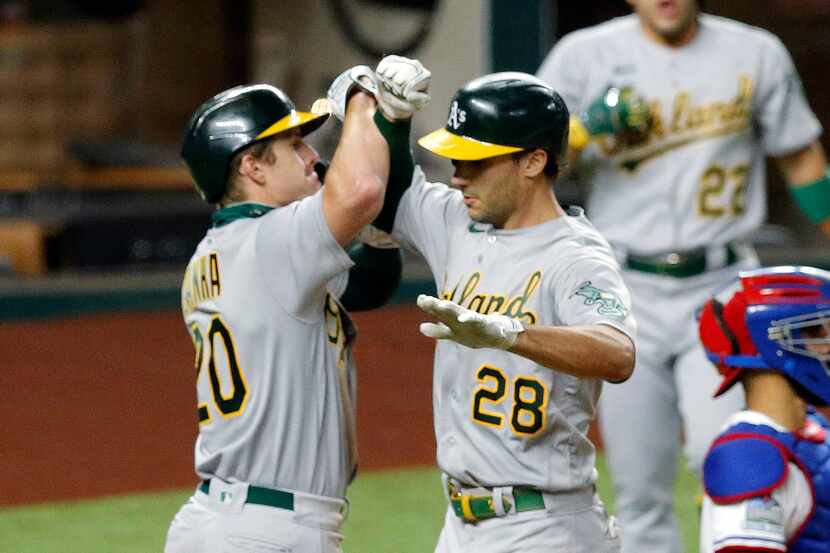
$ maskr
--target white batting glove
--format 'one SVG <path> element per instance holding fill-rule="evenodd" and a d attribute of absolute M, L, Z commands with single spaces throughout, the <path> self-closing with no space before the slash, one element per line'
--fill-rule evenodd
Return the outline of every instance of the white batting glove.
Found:
<path fill-rule="evenodd" d="M 417 305 L 425 312 L 437 319 L 438 323 L 421 323 L 420 332 L 427 337 L 451 340 L 471 348 L 483 348 L 508 349 L 516 343 L 519 334 L 525 330 L 520 320 L 497 314 L 483 315 L 463 307 L 449 300 L 440 300 L 434 297 L 422 294 L 417 297 Z"/>
<path fill-rule="evenodd" d="M 375 248 L 384 249 L 391 249 L 400 248 L 400 244 L 398 243 L 387 233 L 370 224 L 368 224 L 360 230 L 355 239 L 365 244 Z"/>
<path fill-rule="evenodd" d="M 335 78 L 328 90 L 326 99 L 320 99 L 315 102 L 311 111 L 315 113 L 327 112 L 333 114 L 340 122 L 344 120 L 347 102 L 355 87 L 370 93 L 377 99 L 379 95 L 376 76 L 372 69 L 364 65 L 359 65 L 348 69 Z"/>
<path fill-rule="evenodd" d="M 424 67 L 419 60 L 395 55 L 388 55 L 381 60 L 376 69 L 379 88 L 378 104 L 385 115 L 392 119 L 398 120 L 410 118 L 414 112 L 425 106 L 431 98 L 428 90 L 431 79 L 431 72 Z"/>

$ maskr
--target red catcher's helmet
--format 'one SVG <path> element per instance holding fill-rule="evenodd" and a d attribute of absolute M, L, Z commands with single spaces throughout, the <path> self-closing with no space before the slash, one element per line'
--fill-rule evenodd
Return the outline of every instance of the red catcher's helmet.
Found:
<path fill-rule="evenodd" d="M 830 371 L 827 363 L 830 358 L 830 272 L 810 267 L 782 266 L 743 272 L 735 282 L 706 303 L 699 314 L 699 327 L 700 337 L 707 354 L 724 378 L 714 396 L 720 395 L 731 388 L 745 370 L 773 370 L 784 374 L 803 398 L 813 405 L 830 405 Z"/>

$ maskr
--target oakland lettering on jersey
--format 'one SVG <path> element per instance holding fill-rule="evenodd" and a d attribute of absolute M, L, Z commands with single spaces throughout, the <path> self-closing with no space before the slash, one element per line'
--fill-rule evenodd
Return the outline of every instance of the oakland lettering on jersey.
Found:
<path fill-rule="evenodd" d="M 698 141 L 740 132 L 749 127 L 751 118 L 751 104 L 754 93 L 755 85 L 750 75 L 742 74 L 738 76 L 737 93 L 733 98 L 724 101 L 696 104 L 690 93 L 684 90 L 676 93 L 673 99 L 668 119 L 664 119 L 663 106 L 659 100 L 653 100 L 648 103 L 653 122 L 646 138 L 634 144 L 605 137 L 598 137 L 598 143 L 606 156 L 613 156 L 625 153 L 625 157 L 620 162 L 621 167 L 628 170 L 634 170 L 642 163 L 673 149 Z"/>
<path fill-rule="evenodd" d="M 515 297 L 503 294 L 497 294 L 477 293 L 477 289 L 481 279 L 481 273 L 476 272 L 469 276 L 462 287 L 463 275 L 452 290 L 442 292 L 441 297 L 455 302 L 471 310 L 481 314 L 489 314 L 496 313 L 520 320 L 528 324 L 535 324 L 539 316 L 533 311 L 526 308 L 527 304 L 535 292 L 542 278 L 542 271 L 536 271 L 527 278 L 523 291 Z M 460 293 L 456 299 L 459 288 L 461 288 Z"/>
<path fill-rule="evenodd" d="M 737 96 L 728 102 L 714 102 L 697 106 L 693 104 L 690 93 L 684 91 L 680 92 L 675 96 L 669 133 L 678 134 L 691 131 L 744 128 L 748 125 L 750 117 L 750 105 L 753 94 L 753 82 L 747 75 L 741 75 L 739 79 L 738 92 Z M 663 132 L 663 128 L 656 128 L 653 132 Z"/>
<path fill-rule="evenodd" d="M 186 317 L 201 303 L 207 300 L 217 298 L 221 293 L 221 287 L 218 256 L 214 251 L 207 255 L 199 257 L 189 264 L 186 270 L 182 287 L 183 291 L 182 298 L 182 310 Z"/>

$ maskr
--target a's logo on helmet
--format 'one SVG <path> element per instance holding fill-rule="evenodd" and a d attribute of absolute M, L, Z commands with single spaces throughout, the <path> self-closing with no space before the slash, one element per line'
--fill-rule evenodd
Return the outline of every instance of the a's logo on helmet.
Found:
<path fill-rule="evenodd" d="M 457 130 L 466 120 L 466 111 L 458 108 L 458 101 L 453 101 L 450 108 L 450 112 L 448 120 L 447 125 Z"/>

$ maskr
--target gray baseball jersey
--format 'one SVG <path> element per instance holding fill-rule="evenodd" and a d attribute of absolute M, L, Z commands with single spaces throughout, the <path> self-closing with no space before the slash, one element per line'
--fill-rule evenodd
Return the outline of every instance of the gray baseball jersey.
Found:
<path fill-rule="evenodd" d="M 559 325 L 609 324 L 632 337 L 636 328 L 630 313 L 629 296 L 607 242 L 596 231 L 579 208 L 570 208 L 566 216 L 532 227 L 515 230 L 500 230 L 470 220 L 460 192 L 439 183 L 428 183 L 420 170 L 416 170 L 411 187 L 405 192 L 397 213 L 393 235 L 405 245 L 419 251 L 429 264 L 440 296 L 480 313 L 502 313 L 528 324 Z M 468 484 L 491 486 L 523 485 L 550 491 L 578 490 L 595 481 L 594 448 L 586 436 L 601 388 L 601 380 L 579 378 L 550 369 L 504 350 L 468 348 L 451 341 L 438 341 L 435 354 L 433 396 L 439 467 L 447 474 Z"/>
<path fill-rule="evenodd" d="M 203 478 L 218 477 L 225 480 L 341 498 L 354 471 L 354 366 L 351 353 L 355 334 L 353 325 L 336 299 L 342 293 L 352 261 L 331 234 L 323 215 L 321 191 L 313 196 L 274 210 L 255 204 L 239 204 L 220 211 L 221 223 L 207 232 L 187 267 L 182 290 L 182 308 L 185 322 L 196 347 L 196 384 L 200 430 L 195 448 L 196 472 Z"/>
<path fill-rule="evenodd" d="M 631 86 L 647 99 L 655 122 L 646 142 L 625 147 L 611 138 L 600 139 L 583 153 L 593 162 L 581 165 L 589 173 L 579 180 L 592 183 L 587 209 L 595 225 L 614 246 L 646 254 L 688 249 L 707 244 L 719 244 L 748 235 L 762 223 L 766 214 L 765 169 L 764 155 L 783 155 L 806 146 L 821 133 L 821 127 L 808 105 L 790 55 L 777 37 L 764 30 L 712 15 L 700 15 L 700 31 L 690 44 L 678 49 L 661 46 L 645 37 L 634 14 L 564 36 L 541 66 L 537 74 L 563 96 L 572 114 L 580 114 L 609 86 Z"/>

